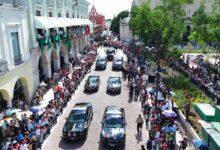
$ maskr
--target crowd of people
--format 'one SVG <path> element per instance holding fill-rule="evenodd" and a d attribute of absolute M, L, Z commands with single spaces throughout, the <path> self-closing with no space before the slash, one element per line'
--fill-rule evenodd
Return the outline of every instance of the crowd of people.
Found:
<path fill-rule="evenodd" d="M 220 79 L 220 72 L 217 70 L 215 70 L 215 74 L 212 70 L 212 67 L 206 62 L 204 60 L 203 56 L 199 56 L 191 62 L 189 56 L 186 56 L 186 61 L 183 60 L 185 59 L 182 59 L 178 61 L 172 62 L 172 64 L 171 65 L 177 68 L 177 69 L 185 74 L 190 77 L 193 82 L 201 89 L 205 91 L 211 97 L 219 103 L 220 103 L 220 95 L 219 91 L 220 87 L 219 83 Z M 220 67 L 220 63 L 218 63 L 218 67 Z M 196 65 L 191 65 L 191 63 L 195 64 Z"/>
<path fill-rule="evenodd" d="M 40 149 L 43 142 L 48 136 L 53 125 L 56 124 L 57 118 L 60 114 L 61 115 L 63 110 L 71 99 L 71 96 L 77 88 L 83 78 L 90 69 L 94 61 L 96 56 L 96 52 L 84 55 L 79 59 L 73 60 L 75 61 L 70 61 L 71 68 L 65 67 L 61 70 L 58 78 L 62 80 L 55 81 L 52 79 L 53 83 L 51 86 L 53 87 L 54 99 L 50 100 L 46 108 L 41 107 L 39 103 L 43 100 L 43 96 L 47 89 L 38 88 L 32 102 L 35 106 L 28 108 L 31 113 L 30 117 L 26 112 L 19 119 L 14 112 L 8 116 L 6 112 L 4 112 L 2 123 L 0 127 L 0 149 L 13 150 L 35 150 Z"/>

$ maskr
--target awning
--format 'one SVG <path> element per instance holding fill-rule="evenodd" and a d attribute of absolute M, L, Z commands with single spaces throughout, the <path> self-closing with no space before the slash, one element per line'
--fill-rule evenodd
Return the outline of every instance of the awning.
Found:
<path fill-rule="evenodd" d="M 66 27 L 68 26 L 72 26 L 71 22 L 66 18 L 58 18 L 59 21 L 63 23 Z"/>
<path fill-rule="evenodd" d="M 48 17 L 48 20 L 53 23 L 56 27 L 66 27 L 64 26 L 66 25 L 61 22 L 60 21 L 58 18 L 52 17 Z"/>
<path fill-rule="evenodd" d="M 73 19 L 69 18 L 65 18 L 68 19 L 69 22 L 71 22 L 72 26 L 85 25 L 90 25 L 93 23 L 87 19 L 71 18 Z"/>
<path fill-rule="evenodd" d="M 35 28 L 38 29 L 44 29 L 55 28 L 56 27 L 55 24 L 54 24 L 50 21 L 49 21 L 47 17 L 37 16 L 34 17 Z"/>

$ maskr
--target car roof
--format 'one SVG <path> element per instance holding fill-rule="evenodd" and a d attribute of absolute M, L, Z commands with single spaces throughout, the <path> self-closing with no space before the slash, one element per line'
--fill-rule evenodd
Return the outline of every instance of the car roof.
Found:
<path fill-rule="evenodd" d="M 118 118 L 124 118 L 122 114 L 106 114 L 105 117 L 105 119 Z"/>
<path fill-rule="evenodd" d="M 124 113 L 124 112 L 123 108 L 122 108 L 118 106 L 108 106 L 107 108 L 106 106 L 105 114 L 119 114 L 117 115 L 122 114 Z"/>

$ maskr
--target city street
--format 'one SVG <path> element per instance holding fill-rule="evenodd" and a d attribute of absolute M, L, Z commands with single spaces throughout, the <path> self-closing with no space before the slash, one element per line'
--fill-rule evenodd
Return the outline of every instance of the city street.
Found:
<path fill-rule="evenodd" d="M 126 122 L 127 122 L 126 131 L 126 145 L 125 150 L 135 150 L 140 148 L 142 144 L 146 143 L 147 137 L 147 131 L 144 129 L 142 135 L 137 136 L 136 125 L 135 121 L 137 117 L 141 112 L 140 103 L 138 102 L 128 102 L 128 94 L 127 81 L 122 81 L 122 87 L 121 94 L 112 96 L 106 93 L 107 85 L 107 81 L 109 76 L 120 76 L 123 74 L 120 72 L 116 72 L 111 70 L 112 62 L 108 62 L 107 67 L 105 71 L 94 71 L 95 66 L 93 64 L 92 70 L 84 79 L 81 83 L 78 89 L 72 97 L 72 100 L 68 104 L 63 113 L 58 119 L 57 124 L 53 128 L 50 135 L 44 143 L 42 147 L 43 150 L 54 149 L 52 150 L 59 149 L 69 149 L 92 150 L 99 150 L 103 149 L 99 141 L 100 134 L 101 128 L 101 122 L 105 108 L 110 105 L 116 106 L 120 106 L 125 108 Z M 80 102 L 90 102 L 93 106 L 94 116 L 91 124 L 89 129 L 88 136 L 85 142 L 67 142 L 63 141 L 61 137 L 62 135 L 62 131 L 64 124 L 66 120 L 65 119 L 69 114 L 71 110 L 75 103 L 79 103 Z M 85 81 L 89 75 L 99 75 L 101 79 L 101 82 L 98 93 L 88 94 L 84 93 L 84 87 Z M 103 48 L 98 50 L 100 54 L 104 52 Z M 117 51 L 117 55 L 123 55 L 121 51 Z"/>

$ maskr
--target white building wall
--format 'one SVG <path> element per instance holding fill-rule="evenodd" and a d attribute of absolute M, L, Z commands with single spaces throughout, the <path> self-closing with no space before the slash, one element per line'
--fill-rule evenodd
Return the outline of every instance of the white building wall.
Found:
<path fill-rule="evenodd" d="M 32 96 L 34 91 L 33 84 L 33 74 L 31 64 L 29 48 L 29 34 L 27 18 L 26 9 L 23 5 L 19 5 L 15 7 L 14 8 L 13 3 L 8 2 L 7 4 L 3 3 L 0 7 L 0 63 L 0 68 L 2 69 L 3 66 L 2 61 L 6 61 L 8 65 L 6 66 L 5 73 L 1 69 L 0 79 L 0 91 L 6 91 L 7 95 L 8 95 L 6 99 L 9 105 L 10 105 L 11 101 L 13 98 L 14 87 L 16 82 L 19 80 L 17 79 L 22 79 L 26 84 L 24 88 L 25 92 L 26 91 L 25 95 L 27 95 L 26 99 L 30 101 L 29 96 L 31 97 Z M 21 57 L 19 63 L 15 64 L 14 59 L 14 53 L 13 49 L 11 33 L 12 33 L 17 31 L 18 35 L 18 49 L 19 47 Z"/>

